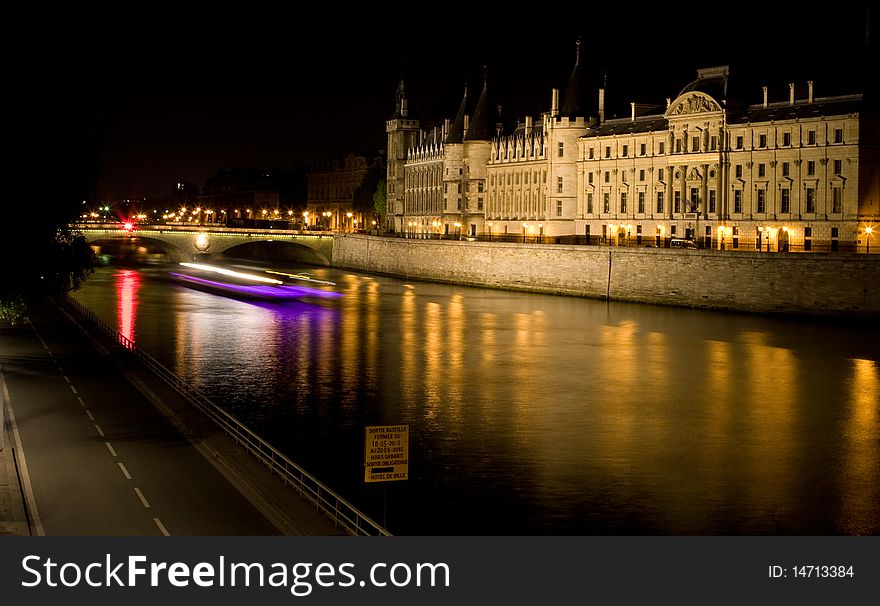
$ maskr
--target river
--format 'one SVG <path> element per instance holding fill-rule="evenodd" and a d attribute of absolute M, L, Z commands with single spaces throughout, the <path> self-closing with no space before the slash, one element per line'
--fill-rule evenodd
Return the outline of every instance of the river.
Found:
<path fill-rule="evenodd" d="M 877 334 L 857 325 L 701 311 L 414 282 L 325 268 L 308 268 L 317 278 L 334 281 L 342 299 L 256 304 L 194 290 L 167 280 L 168 267 L 132 269 L 105 266 L 73 296 L 356 505 L 396 534 L 603 534 L 880 534 L 880 346 Z M 410 426 L 410 480 L 364 485 L 364 425 L 404 423 Z"/>

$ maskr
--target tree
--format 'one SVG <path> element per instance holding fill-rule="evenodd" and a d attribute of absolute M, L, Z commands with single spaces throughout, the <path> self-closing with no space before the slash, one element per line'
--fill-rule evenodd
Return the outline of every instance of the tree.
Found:
<path fill-rule="evenodd" d="M 373 195 L 373 207 L 375 211 L 377 225 L 381 225 L 381 217 L 385 214 L 386 210 L 387 197 L 386 194 L 386 181 L 382 178 L 378 183 L 375 191 Z"/>
<path fill-rule="evenodd" d="M 4 200 L 0 229 L 0 319 L 16 320 L 25 315 L 29 304 L 46 297 L 63 295 L 79 286 L 93 269 L 95 260 L 90 246 L 81 235 L 67 227 L 78 218 L 86 201 L 95 200 L 95 186 L 99 173 L 100 155 L 98 143 L 72 109 L 77 105 L 63 95 L 73 87 L 59 74 L 32 73 L 24 77 L 15 100 L 20 105 L 14 109 L 16 117 L 10 148 L 15 150 L 14 159 L 19 164 L 11 172 L 22 191 L 15 191 Z"/>

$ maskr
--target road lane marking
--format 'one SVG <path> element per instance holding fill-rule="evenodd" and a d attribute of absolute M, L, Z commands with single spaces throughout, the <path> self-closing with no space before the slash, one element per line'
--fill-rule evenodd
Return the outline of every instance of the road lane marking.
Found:
<path fill-rule="evenodd" d="M 12 431 L 15 447 L 13 451 L 14 458 L 18 472 L 19 480 L 24 499 L 31 535 L 45 536 L 45 534 L 38 511 L 30 478 L 27 463 L 15 417 L 12 402 L 2 370 L 2 366 L 0 366 L 0 401 L 0 407 L 5 405 L 8 412 L 9 425 Z M 6 430 L 0 427 L 0 431 Z"/>
<path fill-rule="evenodd" d="M 117 457 L 117 454 L 115 450 L 112 446 L 110 442 L 105 442 L 105 444 L 110 452 L 111 456 L 116 457 Z"/>
<path fill-rule="evenodd" d="M 72 391 L 74 395 L 78 395 L 78 393 L 75 387 L 71 384 L 69 386 Z"/>
<path fill-rule="evenodd" d="M 65 375 L 62 375 L 65 381 L 69 384 L 71 383 L 70 379 Z"/>
<path fill-rule="evenodd" d="M 121 470 L 123 474 L 127 480 L 132 480 L 132 477 L 125 466 L 122 462 L 118 462 L 117 464 Z M 114 452 L 114 456 L 116 456 L 115 454 Z"/>
<path fill-rule="evenodd" d="M 99 435 L 99 436 L 104 437 L 105 435 L 99 425 L 95 424 L 94 426 L 96 429 Z"/>
<path fill-rule="evenodd" d="M 77 396 L 77 399 L 82 407 L 84 407 L 86 406 L 84 402 L 80 396 Z"/>
<path fill-rule="evenodd" d="M 150 508 L 151 506 L 142 493 L 139 488 L 135 487 L 134 490 L 145 508 Z"/>
<path fill-rule="evenodd" d="M 167 529 L 166 529 L 164 525 L 159 518 L 153 518 L 154 521 L 164 536 L 171 536 Z"/>
<path fill-rule="evenodd" d="M 86 410 L 86 412 L 89 418 L 93 421 L 95 420 L 92 414 L 89 410 Z"/>

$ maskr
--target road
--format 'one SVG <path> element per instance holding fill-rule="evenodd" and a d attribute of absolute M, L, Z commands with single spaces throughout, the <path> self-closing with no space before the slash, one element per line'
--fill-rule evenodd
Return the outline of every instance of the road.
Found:
<path fill-rule="evenodd" d="M 279 530 L 221 474 L 121 371 L 111 357 L 55 307 L 45 306 L 33 310 L 30 323 L 4 327 L 0 336 L 0 365 L 7 387 L 19 438 L 19 460 L 23 460 L 25 493 L 30 492 L 33 525 L 38 535 L 279 535 Z"/>

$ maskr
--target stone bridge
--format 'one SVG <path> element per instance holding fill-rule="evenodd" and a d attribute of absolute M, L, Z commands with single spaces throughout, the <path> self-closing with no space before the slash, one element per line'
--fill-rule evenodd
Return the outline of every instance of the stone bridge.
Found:
<path fill-rule="evenodd" d="M 331 266 L 333 246 L 333 234 L 310 234 L 289 230 L 263 230 L 205 226 L 138 225 L 130 232 L 117 225 L 79 224 L 72 227 L 81 232 L 88 242 L 134 238 L 161 244 L 174 262 L 190 261 L 200 255 L 217 255 L 239 246 L 262 244 L 262 251 L 273 250 L 273 257 L 278 256 L 316 265 Z"/>

